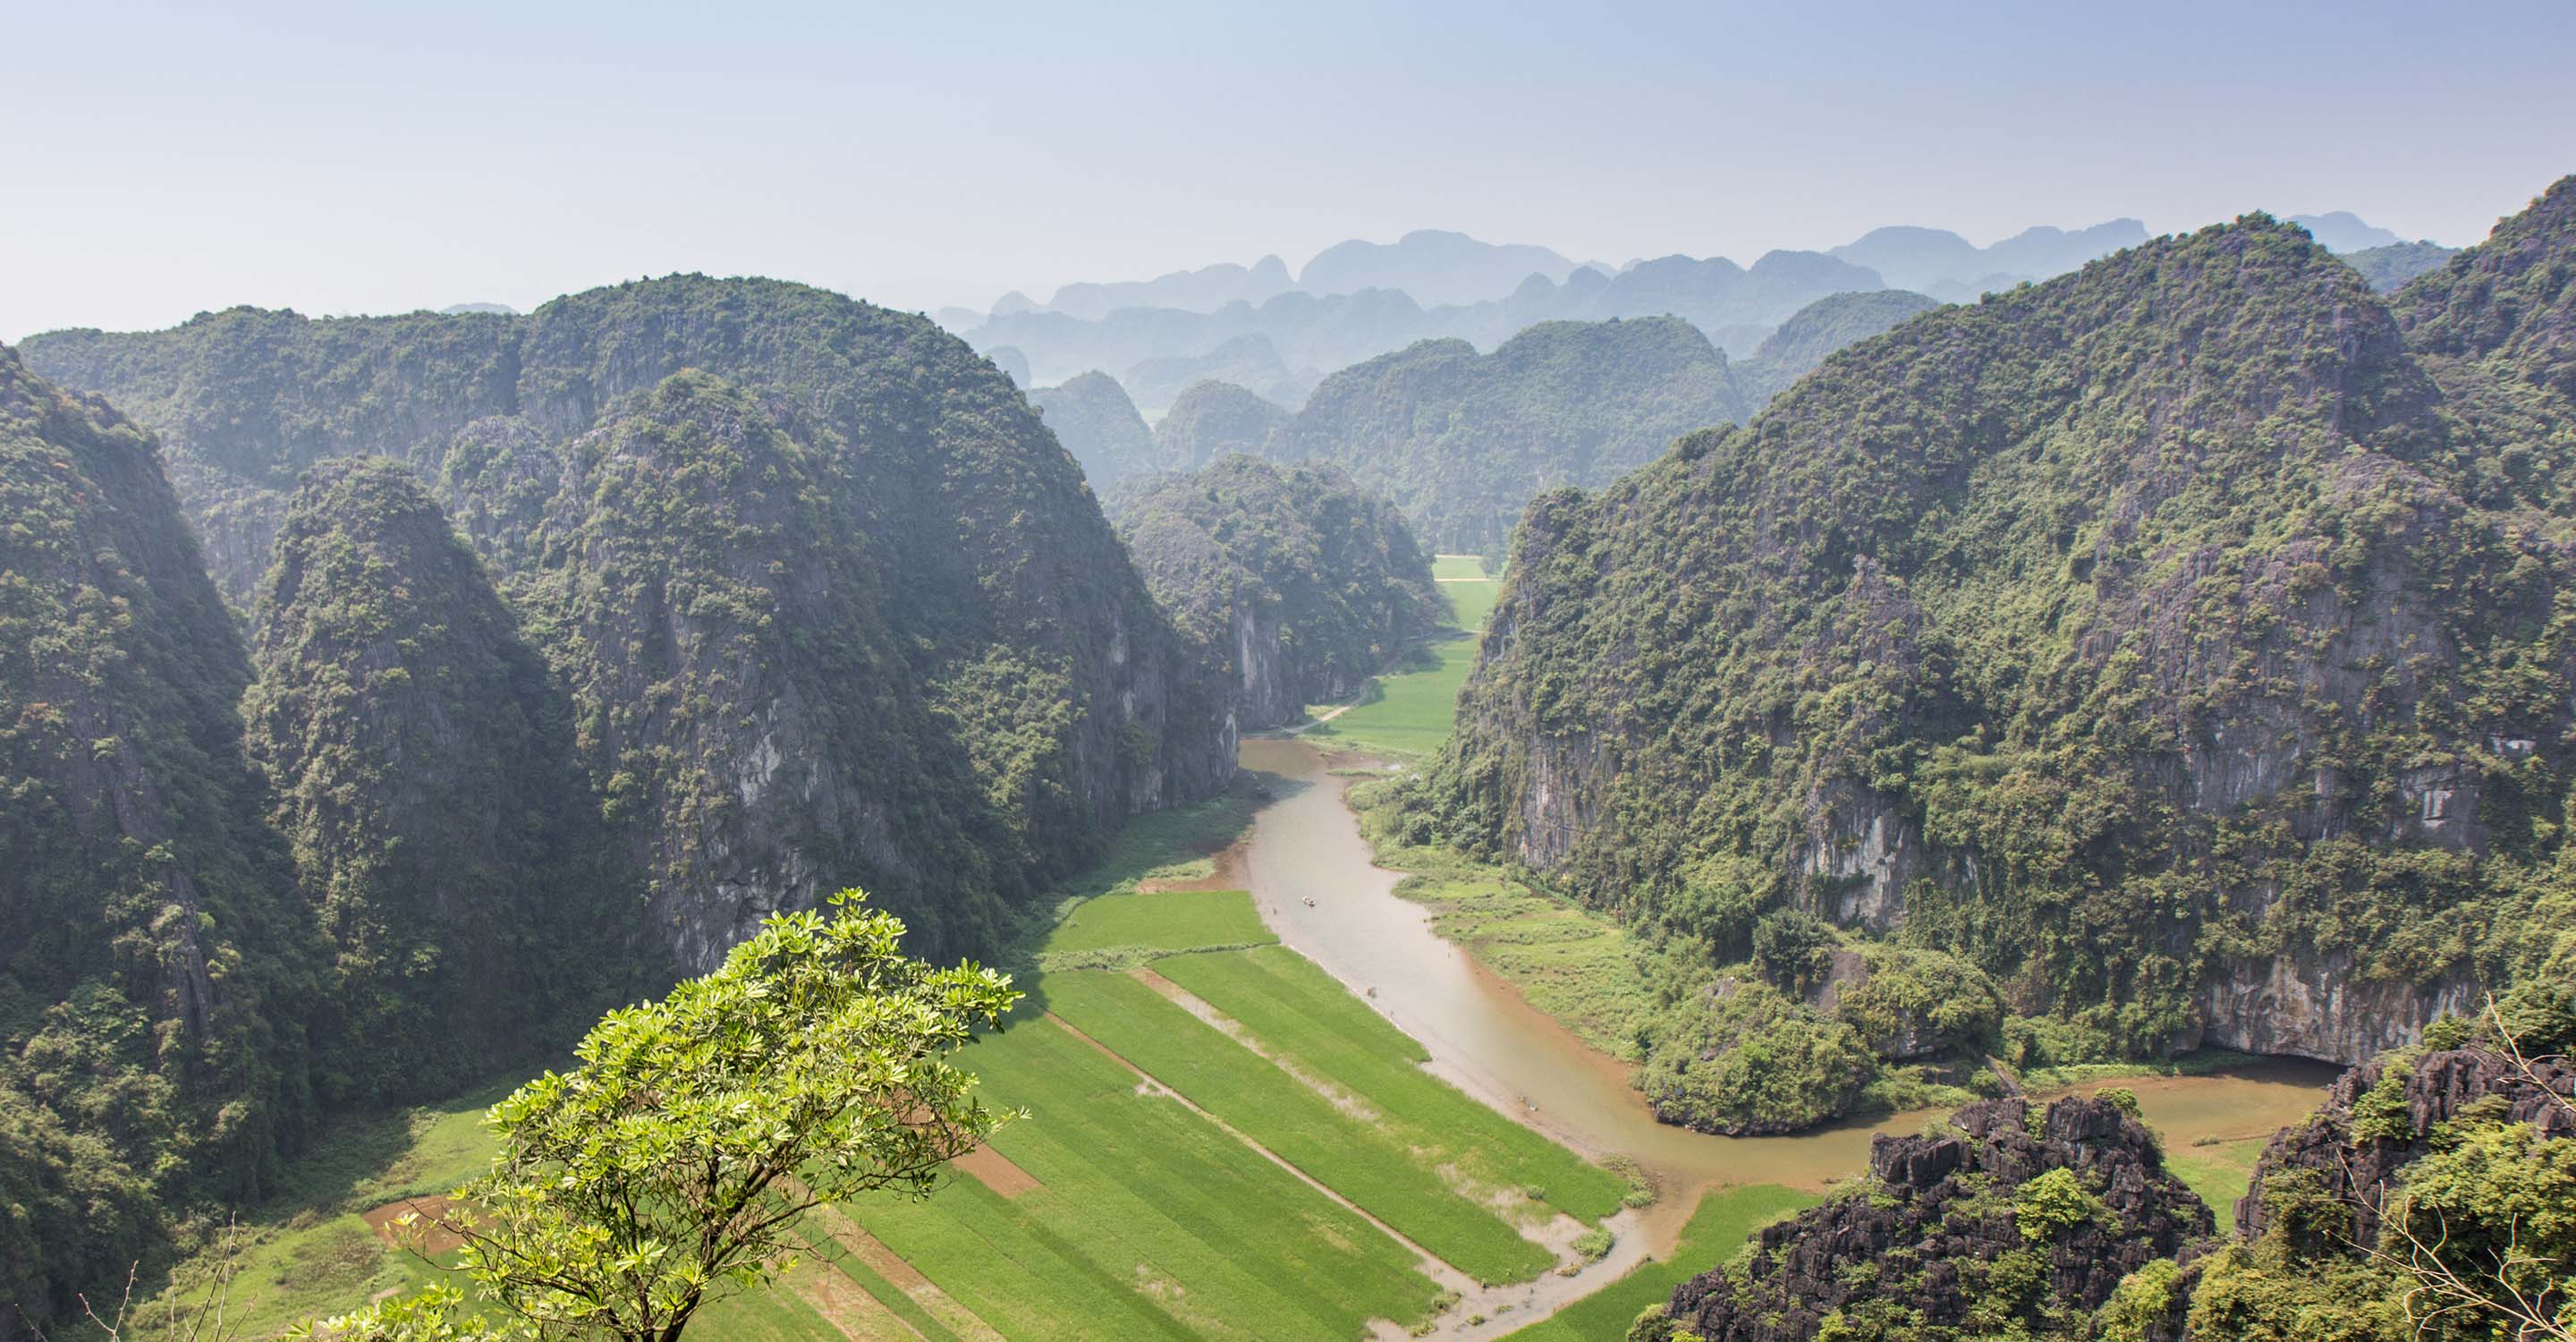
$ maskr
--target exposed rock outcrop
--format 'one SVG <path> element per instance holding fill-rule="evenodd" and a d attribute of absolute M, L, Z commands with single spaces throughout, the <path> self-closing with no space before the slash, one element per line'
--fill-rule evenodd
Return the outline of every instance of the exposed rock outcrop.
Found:
<path fill-rule="evenodd" d="M 2234 1206 L 2238 1237 L 2250 1240 L 2265 1234 L 2271 1213 L 2265 1194 L 2267 1185 L 2294 1171 L 2315 1182 L 2312 1189 L 2354 1217 L 2347 1239 L 2364 1245 L 2377 1243 L 2381 1205 L 2405 1167 L 2430 1152 L 2436 1127 L 2476 1110 L 2491 1121 L 2532 1124 L 2544 1138 L 2576 1138 L 2576 1112 L 2565 1101 L 2576 1094 L 2576 1066 L 2563 1058 L 2539 1058 L 2527 1076 L 2506 1057 L 2485 1047 L 2469 1047 L 2384 1056 L 2353 1068 L 2338 1079 L 2314 1117 L 2278 1133 L 2259 1160 L 2249 1193 Z"/>
<path fill-rule="evenodd" d="M 1807 1342 L 1835 1319 L 1845 1336 L 1935 1339 L 2001 1333 L 2015 1322 L 2039 1326 L 2101 1305 L 2125 1275 L 2213 1234 L 2209 1210 L 2165 1168 L 2154 1138 L 2134 1115 L 2108 1099 L 2069 1098 L 2040 1110 L 2017 1098 L 1970 1105 L 1929 1136 L 1874 1138 L 1868 1184 L 1761 1232 L 1746 1256 L 1685 1281 L 1670 1297 L 1671 1324 L 1714 1342 Z"/>

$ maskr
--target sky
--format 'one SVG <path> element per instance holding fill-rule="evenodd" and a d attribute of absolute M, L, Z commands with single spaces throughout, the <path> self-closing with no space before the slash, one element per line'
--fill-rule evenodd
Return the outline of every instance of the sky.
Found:
<path fill-rule="evenodd" d="M 2524 3 L 1793 4 L 1685 3 L 913 4 L 311 4 L 0 3 L 0 341 L 62 326 L 150 329 L 244 302 L 325 316 L 495 301 L 525 310 L 561 293 L 669 271 L 776 275 L 915 310 L 1279 253 L 1294 268 L 1332 242 L 1441 227 L 1597 260 L 1829 247 L 1888 223 L 1949 227 L 1982 244 L 2030 226 L 2135 217 L 2163 233 L 2266 209 L 2282 215 L 2345 209 L 2406 236 L 2467 244 L 2576 163 L 2576 2 Z"/>

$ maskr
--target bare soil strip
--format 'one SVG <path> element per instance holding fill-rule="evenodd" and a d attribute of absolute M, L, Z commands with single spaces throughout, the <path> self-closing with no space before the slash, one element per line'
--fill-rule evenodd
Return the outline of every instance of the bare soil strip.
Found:
<path fill-rule="evenodd" d="M 972 1176 L 1005 1199 L 1014 1199 L 1029 1191 L 1043 1187 L 1042 1182 L 988 1145 L 978 1145 L 973 1151 L 950 1162 L 953 1167 Z"/>
<path fill-rule="evenodd" d="M 362 1218 L 387 1246 L 399 1250 L 415 1250 L 427 1257 L 451 1252 L 463 1243 L 462 1236 L 434 1222 L 448 1214 L 454 1203 L 445 1194 L 400 1200 L 363 1213 Z M 422 1219 L 409 1226 L 399 1224 L 402 1218 L 416 1212 Z"/>

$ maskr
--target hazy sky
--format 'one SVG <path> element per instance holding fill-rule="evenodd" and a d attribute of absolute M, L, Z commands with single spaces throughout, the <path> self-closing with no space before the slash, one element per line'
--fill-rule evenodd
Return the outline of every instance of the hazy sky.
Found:
<path fill-rule="evenodd" d="M 774 274 L 915 308 L 1279 253 L 1295 268 L 1330 242 L 1438 226 L 1614 262 L 1676 252 L 1750 260 L 1771 247 L 1825 247 L 1889 222 L 1948 226 L 1981 243 L 2039 222 L 2076 226 L 2126 214 L 2165 232 L 2264 208 L 2284 214 L 2346 208 L 2406 235 L 2466 243 L 2576 164 L 2576 3 L 1823 4 L 1352 4 L 1029 6 L 1006 3 L 812 4 L 137 4 L 0 0 L 0 339 L 60 326 L 156 327 L 237 302 L 342 314 L 494 300 L 525 309 L 561 292 L 670 270 Z"/>

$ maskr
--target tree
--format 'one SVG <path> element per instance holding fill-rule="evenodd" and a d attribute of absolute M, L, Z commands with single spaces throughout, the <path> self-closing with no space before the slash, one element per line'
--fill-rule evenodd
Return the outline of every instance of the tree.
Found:
<path fill-rule="evenodd" d="M 1752 938 L 1753 958 L 1764 977 L 1787 992 L 1804 995 L 1823 980 L 1831 965 L 1831 954 L 1839 939 L 1830 923 L 1802 909 L 1782 908 L 1764 916 L 1756 925 Z"/>
<path fill-rule="evenodd" d="M 459 1324 L 460 1292 L 435 1293 L 323 1323 L 320 1336 L 366 1341 L 481 1336 L 674 1342 L 706 1303 L 773 1278 L 791 1260 L 797 1219 L 812 1207 L 882 1190 L 927 1197 L 945 1163 L 974 1149 L 1002 1119 L 975 1098 L 976 1079 L 946 1061 L 1019 999 L 1006 976 L 968 964 L 940 970 L 900 954 L 901 920 L 862 908 L 854 889 L 833 897 L 833 913 L 776 914 L 714 973 L 682 984 L 661 1001 L 610 1012 L 577 1047 L 578 1068 L 532 1080 L 492 1109 L 488 1119 L 504 1143 L 490 1170 L 458 1191 L 453 1210 L 413 1213 L 463 1238 L 463 1271 L 487 1306 L 482 1323 Z"/>
<path fill-rule="evenodd" d="M 2489 1123 L 2446 1134 L 2436 1150 L 2406 1167 L 2403 1186 L 2381 1200 L 2381 1243 L 2364 1247 L 2373 1262 L 2401 1274 L 2407 1316 L 2418 1336 L 2439 1336 L 2452 1323 L 2516 1338 L 2576 1340 L 2576 1141 L 2549 1137 L 2534 1123 Z M 2576 1104 L 2559 1091 L 2565 1054 L 2532 1055 L 2533 1048 L 2566 1043 L 2571 995 L 2564 983 L 2540 979 L 2521 986 L 2502 1004 L 2490 996 L 2478 1028 L 2520 1087 L 2549 1105 L 2576 1115 Z"/>

